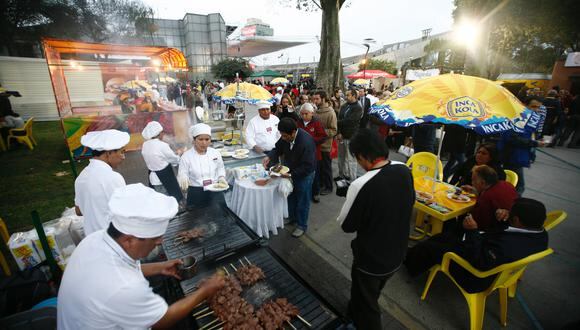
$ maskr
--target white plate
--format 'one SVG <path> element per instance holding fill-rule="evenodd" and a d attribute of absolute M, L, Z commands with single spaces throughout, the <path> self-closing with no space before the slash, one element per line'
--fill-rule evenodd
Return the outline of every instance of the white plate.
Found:
<path fill-rule="evenodd" d="M 237 156 L 245 155 L 249 154 L 250 151 L 247 149 L 238 149 L 234 151 L 234 154 L 239 155 Z"/>
<path fill-rule="evenodd" d="M 224 151 L 226 152 L 220 152 L 221 156 L 225 158 L 226 157 L 231 157 L 235 154 L 232 152 Z"/>
<path fill-rule="evenodd" d="M 238 155 L 234 154 L 231 156 L 235 159 L 245 159 L 249 157 L 250 156 L 246 154 L 244 155 Z"/>
<path fill-rule="evenodd" d="M 459 199 L 454 198 L 454 194 L 452 193 L 448 193 L 447 196 L 447 198 L 455 202 L 462 203 L 467 203 L 471 201 L 471 198 L 465 195 L 458 195 Z"/>
<path fill-rule="evenodd" d="M 289 172 L 289 168 L 286 166 L 282 166 L 282 169 L 277 173 L 278 172 L 274 172 L 271 170 L 275 167 L 273 165 L 270 169 L 270 173 L 275 175 L 279 175 L 288 173 Z"/>
<path fill-rule="evenodd" d="M 229 185 L 226 186 L 228 187 L 222 188 L 218 188 L 214 186 L 218 183 L 215 183 L 208 186 L 204 187 L 204 190 L 214 192 L 221 192 L 226 190 L 229 189 Z"/>

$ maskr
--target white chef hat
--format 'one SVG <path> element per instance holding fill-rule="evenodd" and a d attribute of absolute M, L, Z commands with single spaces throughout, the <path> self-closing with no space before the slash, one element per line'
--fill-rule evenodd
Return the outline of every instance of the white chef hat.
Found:
<path fill-rule="evenodd" d="M 142 133 L 143 138 L 147 140 L 151 139 L 157 136 L 163 131 L 163 127 L 162 126 L 159 122 L 155 121 L 150 121 L 143 130 Z"/>
<path fill-rule="evenodd" d="M 111 221 L 115 228 L 122 233 L 140 238 L 153 238 L 161 236 L 165 233 L 170 219 L 174 217 L 178 211 L 178 204 L 175 198 L 159 193 L 154 190 L 140 183 L 136 183 L 117 188 L 113 193 L 108 204 Z"/>
<path fill-rule="evenodd" d="M 211 128 L 209 125 L 202 123 L 201 123 L 191 126 L 190 131 L 190 135 L 194 138 L 202 134 L 210 135 L 211 137 Z"/>
<path fill-rule="evenodd" d="M 306 110 L 304 111 L 314 112 L 314 106 L 310 103 L 306 103 L 304 104 L 300 107 L 300 111 Z"/>
<path fill-rule="evenodd" d="M 270 109 L 272 105 L 272 103 L 268 101 L 262 100 L 257 102 L 256 101 L 256 105 L 258 109 Z"/>
<path fill-rule="evenodd" d="M 81 144 L 94 150 L 99 151 L 110 151 L 119 149 L 125 146 L 129 143 L 130 139 L 130 135 L 128 133 L 113 129 L 97 131 L 92 131 L 87 133 L 81 137 Z"/>
<path fill-rule="evenodd" d="M 278 86 L 276 90 L 279 91 L 283 91 L 283 87 L 279 86 Z"/>

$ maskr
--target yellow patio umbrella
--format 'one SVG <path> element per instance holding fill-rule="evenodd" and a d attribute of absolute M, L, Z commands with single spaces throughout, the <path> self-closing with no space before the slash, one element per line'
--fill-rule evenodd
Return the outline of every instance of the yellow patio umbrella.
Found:
<path fill-rule="evenodd" d="M 265 100 L 270 101 L 273 99 L 273 95 L 264 88 L 260 86 L 245 82 L 240 83 L 232 83 L 216 93 L 214 97 L 215 100 L 223 102 L 227 104 L 232 103 L 239 101 L 251 103 L 255 103 L 261 100 Z"/>
<path fill-rule="evenodd" d="M 361 79 L 363 78 L 359 79 L 358 79 L 353 82 L 354 85 L 358 85 L 360 86 L 365 85 L 369 85 L 369 80 L 365 79 Z"/>
<path fill-rule="evenodd" d="M 387 124 L 403 127 L 428 122 L 459 125 L 472 130 L 479 134 L 489 135 L 512 130 L 518 131 L 529 130 L 536 131 L 540 116 L 536 113 L 528 109 L 508 90 L 495 82 L 482 78 L 457 74 L 446 74 L 415 81 L 398 89 L 387 99 L 377 102 L 368 113 L 377 117 Z M 439 157 L 444 132 L 440 142 L 438 153 Z"/>
<path fill-rule="evenodd" d="M 285 84 L 289 83 L 288 79 L 287 79 L 283 77 L 280 77 L 276 78 L 270 81 L 270 83 L 275 84 Z"/>

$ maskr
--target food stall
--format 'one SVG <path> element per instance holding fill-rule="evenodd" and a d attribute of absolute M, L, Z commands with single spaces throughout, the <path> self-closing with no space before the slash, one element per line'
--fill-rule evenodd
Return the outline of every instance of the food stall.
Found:
<path fill-rule="evenodd" d="M 141 131 L 149 121 L 155 120 L 160 122 L 173 147 L 177 149 L 189 144 L 188 130 L 191 117 L 187 109 L 161 97 L 154 84 L 163 84 L 162 78 L 166 78 L 168 72 L 180 72 L 187 71 L 187 63 L 183 54 L 177 49 L 164 47 L 134 46 L 115 44 L 104 44 L 44 38 L 43 45 L 58 111 L 67 145 L 72 156 L 76 159 L 90 156 L 91 151 L 80 144 L 80 137 L 90 131 L 116 129 L 130 133 L 131 139 L 126 150 L 139 150 L 143 142 Z M 103 99 L 89 104 L 72 103 L 65 72 L 74 71 L 79 73 L 100 70 L 103 84 Z"/>

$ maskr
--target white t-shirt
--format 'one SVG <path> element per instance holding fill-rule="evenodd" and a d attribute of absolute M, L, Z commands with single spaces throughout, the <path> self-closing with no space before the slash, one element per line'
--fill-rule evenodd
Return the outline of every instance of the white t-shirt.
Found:
<path fill-rule="evenodd" d="M 179 164 L 178 177 L 188 177 L 189 185 L 195 187 L 204 187 L 204 181 L 211 180 L 211 184 L 217 182 L 220 177 L 225 177 L 225 167 L 220 152 L 210 147 L 209 147 L 204 155 L 199 154 L 194 148 L 192 148 L 183 154 Z"/>
<path fill-rule="evenodd" d="M 148 329 L 160 320 L 168 310 L 168 306 L 164 299 L 152 291 L 141 270 L 140 262 L 133 259 L 102 229 L 86 237 L 78 246 L 69 260 L 61 284 L 58 297 L 57 316 L 58 329 L 62 330 L 93 329 Z"/>
<path fill-rule="evenodd" d="M 143 143 L 141 152 L 147 167 L 151 172 L 149 177 L 151 185 L 161 185 L 162 183 L 154 172 L 162 170 L 170 164 L 175 165 L 179 164 L 180 157 L 176 155 L 167 143 L 156 138 L 154 139 L 148 140 Z"/>
<path fill-rule="evenodd" d="M 90 163 L 80 174 L 75 181 L 75 203 L 80 209 L 84 217 L 84 229 L 86 236 L 98 230 L 106 229 L 109 223 L 108 214 L 108 202 L 115 189 L 126 185 L 124 178 L 120 174 L 116 172 L 106 163 L 97 159 L 90 159 Z"/>
<path fill-rule="evenodd" d="M 273 115 L 270 115 L 269 119 L 265 120 L 258 115 L 251 119 L 245 131 L 245 137 L 246 143 L 251 150 L 256 145 L 266 151 L 270 151 L 275 147 L 275 143 L 279 140 L 280 136 L 278 129 L 279 118 Z"/>

